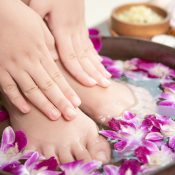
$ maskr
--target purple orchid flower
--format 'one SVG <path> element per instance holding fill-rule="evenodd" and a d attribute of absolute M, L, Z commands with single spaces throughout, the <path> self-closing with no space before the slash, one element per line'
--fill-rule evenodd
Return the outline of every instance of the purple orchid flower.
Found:
<path fill-rule="evenodd" d="M 114 147 L 115 153 L 117 158 L 116 161 L 120 161 L 122 159 L 126 158 L 134 152 L 134 151 L 138 146 L 143 144 L 143 141 L 146 135 L 146 132 L 140 126 L 139 122 L 135 119 L 135 115 L 131 113 L 127 112 L 123 115 L 124 120 L 113 119 L 110 121 L 109 122 L 109 127 L 113 130 L 103 130 L 99 133 L 106 137 L 114 143 Z"/>
<path fill-rule="evenodd" d="M 144 128 L 144 130 L 151 131 L 157 135 L 152 136 L 154 137 L 161 138 L 162 136 L 167 137 L 171 137 L 175 136 L 175 122 L 171 117 L 158 115 L 159 114 L 155 115 L 157 114 L 153 115 L 148 115 L 144 120 L 142 123 L 142 128 Z M 150 137 L 150 133 L 146 136 L 149 137 Z M 161 132 L 161 136 L 160 134 Z M 151 140 L 150 138 L 149 140 Z"/>
<path fill-rule="evenodd" d="M 0 148 L 0 168 L 1 168 L 7 164 L 15 162 L 17 162 L 24 156 L 23 152 L 25 148 L 26 144 L 27 146 L 27 141 L 26 137 L 23 132 L 20 131 L 14 132 L 12 128 L 10 127 L 6 127 L 2 135 L 1 143 Z"/>
<path fill-rule="evenodd" d="M 164 92 L 160 94 L 157 104 L 158 104 L 158 111 L 161 115 L 165 115 L 170 117 L 174 115 L 175 105 L 175 83 L 173 82 L 166 82 L 161 84 L 161 88 L 162 88 Z"/>
<path fill-rule="evenodd" d="M 0 110 L 0 122 L 2 122 L 8 119 L 9 117 L 8 112 L 4 109 L 6 108 L 1 107 Z"/>
<path fill-rule="evenodd" d="M 160 63 L 150 62 L 150 61 L 138 58 L 134 58 L 134 59 L 127 61 L 127 65 L 128 69 L 132 70 L 133 71 L 142 71 L 147 73 L 150 78 L 162 78 L 175 77 L 175 71 L 164 65 Z"/>
<path fill-rule="evenodd" d="M 126 160 L 122 163 L 120 167 L 119 167 L 112 165 L 105 165 L 103 169 L 104 169 L 104 171 L 105 175 L 137 175 L 139 173 L 141 169 L 141 165 L 138 160 L 134 159 L 129 159 L 131 160 Z"/>
<path fill-rule="evenodd" d="M 93 161 L 86 163 L 84 163 L 84 162 L 80 160 L 81 161 L 76 161 L 69 163 L 65 163 L 67 164 L 60 165 L 61 170 L 64 172 L 64 175 L 72 175 L 74 174 L 79 175 L 77 174 L 86 175 L 94 175 L 97 173 L 93 172 L 97 170 L 102 166 L 102 163 L 98 161 Z"/>
<path fill-rule="evenodd" d="M 111 58 L 104 56 L 102 56 L 102 64 L 106 67 L 114 65 L 114 60 L 111 59 Z"/>
<path fill-rule="evenodd" d="M 90 28 L 89 31 L 89 36 L 94 46 L 94 47 L 98 53 L 101 49 L 102 47 L 102 41 L 99 30 L 94 28 Z"/>
<path fill-rule="evenodd" d="M 141 166 L 138 160 L 132 159 L 128 160 L 125 160 L 122 164 L 119 169 L 119 175 L 136 175 L 140 172 L 141 168 Z"/>
<path fill-rule="evenodd" d="M 157 168 L 165 167 L 167 165 L 172 163 L 172 161 L 173 163 L 175 159 L 175 155 L 172 150 L 172 149 L 168 147 L 168 146 L 164 144 L 164 146 L 162 143 L 161 147 L 159 147 L 155 144 L 153 143 L 151 144 L 155 146 L 150 147 L 152 146 L 149 147 L 150 152 L 145 152 L 144 150 L 146 161 L 147 159 L 147 163 L 143 166 L 143 169 L 146 169 L 147 172 L 150 168 L 151 171 L 158 169 Z"/>
<path fill-rule="evenodd" d="M 119 175 L 119 167 L 112 165 L 106 165 L 102 168 L 104 169 L 104 174 L 107 175 Z"/>
<path fill-rule="evenodd" d="M 161 88 L 166 92 L 170 92 L 175 93 L 175 82 L 174 81 L 172 82 L 166 82 L 161 84 Z"/>
<path fill-rule="evenodd" d="M 40 153 L 34 152 L 31 156 L 31 157 L 26 160 L 24 164 L 24 165 L 17 163 L 15 163 L 9 164 L 2 169 L 5 171 L 11 173 L 15 175 L 49 175 L 59 175 L 60 173 L 61 172 L 56 172 L 56 169 L 58 165 L 56 160 L 52 156 L 50 159 L 44 160 L 43 160 L 39 154 Z"/>

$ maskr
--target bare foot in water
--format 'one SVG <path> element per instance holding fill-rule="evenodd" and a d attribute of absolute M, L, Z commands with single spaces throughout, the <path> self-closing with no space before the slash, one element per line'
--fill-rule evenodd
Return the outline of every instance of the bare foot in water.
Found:
<path fill-rule="evenodd" d="M 81 99 L 82 103 L 80 107 L 81 109 L 93 119 L 97 122 L 100 123 L 105 124 L 111 117 L 115 117 L 120 116 L 125 110 L 130 111 L 142 116 L 148 114 L 155 113 L 156 109 L 156 106 L 153 98 L 147 90 L 143 88 L 134 86 L 127 83 L 122 82 L 118 81 L 118 82 L 111 80 L 111 84 L 108 88 L 103 88 L 98 86 L 92 87 L 86 87 L 82 85 L 73 79 L 65 70 L 58 61 L 57 63 L 58 65 L 62 71 L 65 77 Z"/>
<path fill-rule="evenodd" d="M 77 110 L 78 116 L 72 121 L 68 122 L 61 118 L 57 121 L 51 121 L 34 107 L 31 107 L 32 111 L 28 114 L 22 114 L 14 107 L 8 103 L 6 106 L 10 115 L 10 119 L 12 127 L 16 130 L 20 130 L 24 132 L 28 139 L 28 143 L 27 148 L 29 149 L 36 150 L 40 152 L 47 158 L 54 156 L 58 159 L 58 162 L 63 163 L 70 162 L 76 160 L 82 160 L 89 161 L 94 159 L 104 162 L 102 163 L 107 163 L 110 159 L 110 148 L 108 143 L 103 137 L 98 135 L 98 129 L 95 123 L 88 117 L 82 112 L 78 108 Z"/>

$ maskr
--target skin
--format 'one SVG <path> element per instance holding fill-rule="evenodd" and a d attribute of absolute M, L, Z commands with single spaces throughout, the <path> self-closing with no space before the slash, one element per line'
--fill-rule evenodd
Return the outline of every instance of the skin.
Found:
<path fill-rule="evenodd" d="M 67 83 L 54 61 L 54 59 L 59 59 L 55 47 L 55 43 L 53 37 L 40 16 L 19 0 L 2 0 L 0 3 L 0 24 L 1 28 L 0 35 L 1 40 L 0 47 L 0 84 L 1 92 L 5 93 L 9 99 L 21 112 L 26 113 L 30 112 L 30 107 L 25 98 L 26 98 L 47 116 L 51 119 L 55 120 L 62 116 L 66 119 L 69 120 L 76 116 L 76 112 L 75 107 L 79 106 L 81 102 L 79 98 L 73 90 Z"/>
<path fill-rule="evenodd" d="M 95 50 L 89 38 L 87 28 L 85 24 L 85 19 L 84 14 L 85 10 L 84 5 L 84 0 L 76 0 L 72 1 L 68 0 L 45 0 L 44 2 L 41 0 L 32 0 L 28 2 L 29 6 L 37 12 L 46 22 L 52 34 L 55 39 L 57 49 L 59 53 L 60 59 L 62 63 L 68 72 L 77 80 L 83 85 L 88 86 L 98 85 L 102 87 L 107 87 L 110 85 L 110 81 L 108 80 L 111 76 L 104 68 L 100 61 L 101 59 Z"/>
<path fill-rule="evenodd" d="M 77 93 L 81 99 L 82 103 L 81 104 L 80 109 L 88 115 L 95 121 L 100 124 L 102 124 L 106 125 L 111 118 L 114 117 L 121 116 L 124 111 L 131 111 L 139 115 L 144 115 L 154 113 L 156 112 L 156 108 L 155 101 L 149 92 L 145 89 L 141 87 L 137 87 L 124 82 L 111 80 L 111 85 L 107 88 L 103 88 L 99 86 L 89 87 L 84 86 L 76 81 L 70 75 L 62 65 L 60 61 L 58 61 L 60 60 L 56 61 L 57 65 L 71 86 Z"/>
<path fill-rule="evenodd" d="M 56 63 L 72 87 L 76 89 L 80 96 L 82 100 L 81 108 L 87 113 L 91 115 L 92 120 L 86 115 L 77 108 L 77 116 L 74 120 L 70 122 L 66 122 L 63 118 L 57 121 L 50 121 L 40 112 L 33 106 L 31 104 L 31 109 L 30 113 L 26 114 L 21 113 L 3 96 L 5 100 L 5 106 L 8 111 L 10 115 L 10 120 L 12 127 L 16 130 L 22 130 L 27 135 L 28 141 L 28 149 L 34 149 L 40 152 L 48 158 L 51 156 L 55 156 L 60 163 L 70 162 L 70 161 L 83 159 L 87 161 L 95 159 L 102 161 L 103 163 L 107 163 L 110 159 L 110 149 L 108 143 L 102 137 L 98 135 L 98 129 L 96 125 L 93 121 L 94 120 L 99 123 L 105 124 L 111 116 L 118 116 L 122 112 L 128 108 L 134 108 L 142 101 L 145 109 L 145 104 L 151 104 L 150 108 L 145 111 L 150 114 L 155 112 L 152 107 L 152 98 L 148 92 L 142 89 L 139 94 L 141 101 L 136 102 L 137 97 L 132 94 L 138 88 L 133 86 L 132 89 L 125 84 L 112 81 L 112 85 L 108 88 L 102 88 L 97 86 L 90 88 L 85 87 L 79 83 L 67 72 L 58 60 Z"/>
<path fill-rule="evenodd" d="M 59 163 L 65 163 L 70 162 L 76 160 L 81 160 L 90 161 L 95 159 L 101 161 L 105 163 L 109 162 L 111 153 L 110 154 L 110 149 L 109 144 L 103 137 L 98 135 L 98 129 L 95 123 L 86 115 L 77 108 L 77 117 L 73 121 L 69 122 L 64 120 L 63 117 L 56 121 L 51 121 L 41 113 L 38 109 L 31 105 L 31 110 L 29 113 L 25 114 L 20 113 L 8 100 L 7 98 L 4 98 L 6 109 L 7 107 L 10 117 L 10 121 L 12 126 L 15 130 L 19 130 L 23 131 L 26 135 L 28 140 L 27 149 L 37 150 L 41 153 L 47 158 L 53 156 L 57 159 Z"/>

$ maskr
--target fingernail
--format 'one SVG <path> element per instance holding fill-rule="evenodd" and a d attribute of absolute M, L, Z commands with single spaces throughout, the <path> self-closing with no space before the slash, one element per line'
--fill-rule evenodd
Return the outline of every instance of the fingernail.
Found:
<path fill-rule="evenodd" d="M 22 109 L 23 113 L 27 113 L 31 110 L 30 109 L 29 105 L 25 104 L 23 104 Z"/>
<path fill-rule="evenodd" d="M 94 79 L 90 78 L 89 79 L 89 83 L 92 85 L 96 85 L 97 83 Z"/>
<path fill-rule="evenodd" d="M 81 102 L 80 98 L 76 96 L 75 95 L 72 99 L 73 104 L 77 107 L 80 106 Z"/>
<path fill-rule="evenodd" d="M 103 61 L 103 59 L 100 55 L 99 57 L 99 60 L 102 61 Z"/>
<path fill-rule="evenodd" d="M 107 78 L 111 78 L 112 75 L 107 71 L 105 71 L 105 74 Z"/>
<path fill-rule="evenodd" d="M 52 109 L 51 114 L 52 119 L 56 120 L 57 119 L 60 117 L 60 112 L 58 110 L 54 109 Z"/>
<path fill-rule="evenodd" d="M 66 111 L 67 116 L 70 117 L 71 117 L 71 119 L 75 118 L 77 114 L 77 113 L 74 109 L 68 108 Z"/>
<path fill-rule="evenodd" d="M 100 161 L 105 162 L 107 161 L 107 158 L 105 152 L 101 151 L 97 153 L 96 158 L 96 159 Z"/>
<path fill-rule="evenodd" d="M 54 60 L 54 61 L 58 60 L 58 55 L 56 51 L 52 51 L 51 54 L 51 55 Z"/>
<path fill-rule="evenodd" d="M 107 87 L 112 83 L 107 79 L 105 78 L 102 78 L 101 81 L 102 86 Z"/>

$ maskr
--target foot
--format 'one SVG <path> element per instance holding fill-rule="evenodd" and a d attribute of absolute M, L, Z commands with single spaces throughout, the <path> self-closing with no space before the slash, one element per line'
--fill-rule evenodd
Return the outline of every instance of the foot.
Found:
<path fill-rule="evenodd" d="M 116 117 L 121 115 L 125 110 L 130 111 L 142 116 L 148 114 L 155 113 L 156 109 L 156 106 L 153 98 L 147 90 L 143 88 L 134 86 L 123 82 L 111 80 L 111 84 L 108 88 L 104 88 L 97 86 L 89 88 L 82 85 L 76 81 L 68 74 L 59 61 L 57 61 L 57 65 L 58 65 L 65 76 L 65 77 L 77 93 L 81 99 L 82 103 L 80 107 L 84 112 L 93 118 L 96 122 L 106 124 L 111 117 Z"/>
<path fill-rule="evenodd" d="M 76 160 L 82 160 L 89 161 L 95 159 L 103 162 L 104 163 L 108 162 L 110 158 L 110 150 L 108 142 L 104 138 L 98 134 L 98 129 L 95 123 L 78 109 L 77 110 L 78 115 L 77 115 L 76 119 L 70 122 L 66 121 L 62 118 L 57 121 L 51 121 L 44 116 L 34 106 L 29 114 L 22 114 L 15 109 L 11 104 L 6 105 L 10 115 L 11 124 L 14 130 L 22 130 L 26 135 L 28 139 L 28 143 L 27 148 L 41 152 L 46 158 L 53 156 L 57 158 L 58 162 L 63 163 L 70 162 Z"/>

